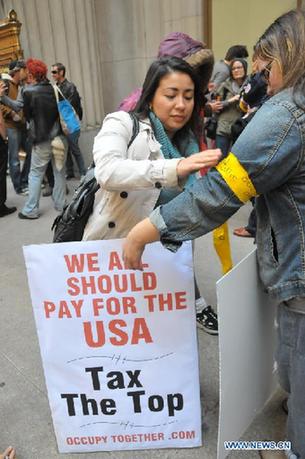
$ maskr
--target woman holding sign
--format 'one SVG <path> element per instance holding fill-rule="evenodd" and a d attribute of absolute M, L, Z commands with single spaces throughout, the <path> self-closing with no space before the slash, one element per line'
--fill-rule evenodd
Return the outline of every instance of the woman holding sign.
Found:
<path fill-rule="evenodd" d="M 256 195 L 257 227 L 257 253 L 260 276 L 266 289 L 278 303 L 278 346 L 276 356 L 279 378 L 282 386 L 289 393 L 288 406 L 287 438 L 291 443 L 293 452 L 291 458 L 305 458 L 305 393 L 304 389 L 305 373 L 305 176 L 305 60 L 299 57 L 305 55 L 305 11 L 293 10 L 278 18 L 266 31 L 255 46 L 259 70 L 268 82 L 267 92 L 271 97 L 259 110 L 233 146 L 230 154 L 203 178 L 197 181 L 172 201 L 155 210 L 147 219 L 137 225 L 128 235 L 124 251 L 125 262 L 128 268 L 140 269 L 141 256 L 146 243 L 160 240 L 169 249 L 176 250 L 183 241 L 196 238 L 210 231 L 225 221 L 250 199 Z"/>
<path fill-rule="evenodd" d="M 101 130 L 95 139 L 93 151 L 95 166 L 95 175 L 101 188 L 96 194 L 93 212 L 84 231 L 84 240 L 124 238 L 130 229 L 156 207 L 171 200 L 196 180 L 195 173 L 204 167 L 210 167 L 217 164 L 221 156 L 220 150 L 207 150 L 199 153 L 199 114 L 202 104 L 202 90 L 192 67 L 182 59 L 174 57 L 166 57 L 156 61 L 150 66 L 145 79 L 141 97 L 135 108 L 135 121 L 128 113 L 121 111 L 111 114 L 106 117 Z M 205 330 L 213 334 L 217 333 L 217 318 L 210 305 L 199 313 Z M 198 291 L 197 304 L 202 300 Z"/>

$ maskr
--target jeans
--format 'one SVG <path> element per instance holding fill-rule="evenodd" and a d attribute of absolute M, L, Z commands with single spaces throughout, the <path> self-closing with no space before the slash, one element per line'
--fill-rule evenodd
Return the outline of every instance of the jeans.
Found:
<path fill-rule="evenodd" d="M 79 147 L 78 142 L 80 135 L 80 131 L 77 131 L 72 134 L 67 135 L 68 145 L 69 148 L 67 158 L 66 167 L 66 171 L 68 176 L 74 176 L 72 155 L 73 155 L 76 161 L 79 171 L 79 173 L 81 176 L 86 174 L 86 168 L 85 166 L 83 157 Z"/>
<path fill-rule="evenodd" d="M 254 238 L 256 235 L 257 221 L 256 216 L 256 212 L 255 208 L 253 208 L 250 214 L 248 219 L 248 223 L 245 228 Z M 255 198 L 252 198 L 251 200 L 253 207 L 255 204 Z"/>
<path fill-rule="evenodd" d="M 33 146 L 32 154 L 31 167 L 29 177 L 29 196 L 22 210 L 22 213 L 30 217 L 39 217 L 39 202 L 42 182 L 48 163 L 51 158 L 54 177 L 55 182 L 52 195 L 55 209 L 61 212 L 65 206 L 66 194 L 65 165 L 59 172 L 56 168 L 51 148 L 51 141 L 47 141 L 40 143 Z M 65 145 L 65 154 L 67 150 L 67 144 L 66 139 L 62 136 L 61 138 Z"/>
<path fill-rule="evenodd" d="M 6 177 L 7 168 L 8 152 L 8 148 L 6 143 L 0 137 L 0 209 L 3 208 L 6 201 L 7 196 Z"/>
<path fill-rule="evenodd" d="M 289 394 L 288 403 L 287 438 L 292 443 L 292 450 L 299 458 L 305 458 L 305 355 L 305 314 L 292 311 L 288 306 L 290 301 L 279 304 L 278 313 L 278 339 L 276 355 L 276 359 L 278 367 L 278 374 L 280 383 L 284 390 Z M 305 304 L 305 297 L 303 299 Z"/>
<path fill-rule="evenodd" d="M 26 145 L 26 137 L 27 133 L 25 128 L 16 129 L 12 128 L 7 128 L 8 143 L 9 165 L 9 169 L 12 182 L 16 193 L 20 193 L 28 184 L 28 175 L 29 173 L 30 155 L 26 160 L 22 171 L 20 171 L 19 151 L 22 144 L 28 154 L 29 150 Z"/>
<path fill-rule="evenodd" d="M 216 135 L 216 140 L 215 138 L 216 144 L 216 148 L 220 148 L 222 152 L 222 159 L 226 157 L 228 155 L 231 144 L 231 138 L 227 136 L 220 135 Z"/>

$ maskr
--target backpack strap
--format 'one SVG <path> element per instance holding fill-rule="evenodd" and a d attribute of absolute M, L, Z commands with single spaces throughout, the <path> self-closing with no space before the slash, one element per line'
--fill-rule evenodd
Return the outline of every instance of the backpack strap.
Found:
<path fill-rule="evenodd" d="M 133 126 L 132 135 L 129 142 L 128 141 L 127 149 L 129 149 L 129 148 L 135 139 L 139 132 L 139 122 L 138 118 L 134 112 L 128 112 L 130 116 L 133 123 Z"/>

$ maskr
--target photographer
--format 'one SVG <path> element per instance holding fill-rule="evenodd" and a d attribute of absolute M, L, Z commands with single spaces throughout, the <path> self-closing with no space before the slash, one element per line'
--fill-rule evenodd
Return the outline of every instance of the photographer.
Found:
<path fill-rule="evenodd" d="M 9 166 L 10 175 L 16 194 L 26 195 L 28 187 L 28 177 L 30 165 L 30 154 L 31 148 L 27 141 L 27 134 L 24 117 L 22 111 L 16 113 L 16 111 L 10 107 L 4 104 L 1 98 L 1 110 L 5 121 L 5 125 L 7 129 L 8 144 Z M 7 95 L 11 100 L 16 100 L 19 93 L 19 89 L 27 76 L 25 61 L 21 60 L 14 60 L 9 65 L 9 71 L 7 75 L 6 74 L 2 75 L 2 78 L 5 82 Z M 27 152 L 27 156 L 21 171 L 20 169 L 19 150 L 22 145 L 23 150 Z"/>
<path fill-rule="evenodd" d="M 3 217 L 12 213 L 16 211 L 16 207 L 7 207 L 5 204 L 7 196 L 6 172 L 7 168 L 8 154 L 7 135 L 4 120 L 0 109 L 0 217 Z"/>

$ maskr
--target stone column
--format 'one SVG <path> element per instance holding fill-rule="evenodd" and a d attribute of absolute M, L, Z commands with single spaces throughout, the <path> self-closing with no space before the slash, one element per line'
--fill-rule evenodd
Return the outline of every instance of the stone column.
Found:
<path fill-rule="evenodd" d="M 114 111 L 122 99 L 134 89 L 141 86 L 148 67 L 157 54 L 159 44 L 166 34 L 172 31 L 181 31 L 189 34 L 194 38 L 202 40 L 203 35 L 202 6 L 201 0 L 144 0 L 95 0 L 99 46 L 102 51 L 101 56 L 101 72 L 102 76 L 105 112 Z"/>
<path fill-rule="evenodd" d="M 76 85 L 81 97 L 84 111 L 84 118 L 82 122 L 82 130 L 81 145 L 88 158 L 88 163 L 91 159 L 93 138 L 100 126 L 104 114 L 102 85 L 100 74 L 99 54 L 96 27 L 97 23 L 96 19 L 95 0 L 2 0 L 1 6 L 4 11 L 14 8 L 22 25 L 21 30 L 21 43 L 24 50 L 25 59 L 33 57 L 43 60 L 49 67 L 56 62 L 62 62 L 66 67 L 66 77 Z M 50 72 L 48 77 L 52 80 Z"/>

